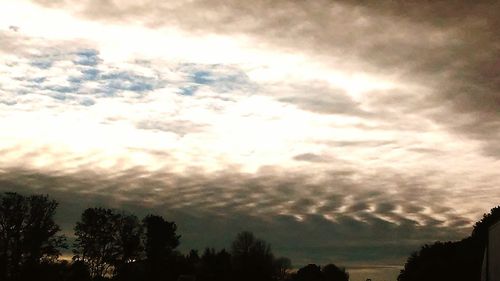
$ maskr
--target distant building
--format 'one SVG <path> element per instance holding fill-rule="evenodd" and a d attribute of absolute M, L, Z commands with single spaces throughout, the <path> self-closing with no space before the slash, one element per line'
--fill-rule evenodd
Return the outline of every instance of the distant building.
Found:
<path fill-rule="evenodd" d="M 500 281 L 500 222 L 498 222 L 489 227 L 488 238 L 488 242 L 485 251 L 483 260 L 481 281 Z"/>

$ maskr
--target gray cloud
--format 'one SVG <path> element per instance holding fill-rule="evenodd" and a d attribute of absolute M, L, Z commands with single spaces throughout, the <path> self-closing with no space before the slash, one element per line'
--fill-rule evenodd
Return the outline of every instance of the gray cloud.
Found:
<path fill-rule="evenodd" d="M 325 263 L 333 261 L 343 264 L 357 265 L 376 261 L 380 264 L 392 264 L 402 262 L 409 252 L 426 242 L 459 238 L 468 232 L 471 223 L 468 219 L 459 215 L 452 209 L 440 209 L 437 201 L 427 201 L 427 197 L 440 198 L 439 192 L 420 187 L 416 193 L 413 186 L 408 186 L 389 198 L 376 190 L 378 185 L 386 185 L 383 179 L 369 178 L 360 183 L 353 180 L 342 171 L 331 170 L 330 177 L 319 182 L 311 175 L 286 172 L 276 168 L 264 170 L 254 175 L 228 171 L 214 174 L 208 174 L 193 170 L 183 174 L 164 172 L 150 173 L 137 168 L 106 174 L 96 173 L 89 170 L 72 173 L 32 171 L 12 168 L 3 170 L 0 174 L 0 191 L 15 191 L 25 193 L 48 193 L 62 203 L 57 217 L 66 232 L 71 233 L 72 226 L 83 209 L 92 206 L 103 206 L 124 209 L 142 216 L 149 212 L 159 213 L 178 223 L 183 239 L 183 250 L 208 246 L 227 247 L 236 232 L 246 229 L 252 230 L 272 243 L 276 253 L 293 257 L 296 264 L 311 262 Z M 447 224 L 425 212 L 424 208 L 436 209 L 436 214 L 449 219 L 451 223 Z M 405 211 L 401 213 L 396 212 L 397 206 L 405 206 Z M 333 219 L 328 219 L 323 215 L 328 215 Z"/>
<path fill-rule="evenodd" d="M 145 120 L 137 123 L 137 128 L 141 129 L 150 130 L 156 130 L 170 132 L 174 133 L 180 136 L 183 136 L 190 133 L 196 133 L 204 131 L 209 125 L 207 124 L 199 124 L 186 120 L 175 120 L 167 121 L 149 120 Z"/>
<path fill-rule="evenodd" d="M 327 163 L 332 161 L 333 159 L 330 157 L 322 155 L 320 155 L 312 153 L 303 153 L 305 154 L 300 154 L 293 157 L 294 160 L 301 161 L 312 162 L 323 163 Z"/>
<path fill-rule="evenodd" d="M 341 89 L 333 89 L 329 87 L 324 83 L 312 81 L 312 84 L 302 85 L 291 85 L 291 87 L 286 89 L 280 89 L 279 101 L 293 104 L 303 109 L 318 113 L 327 114 L 342 114 L 366 117 L 372 115 L 368 112 L 362 110 L 359 103 L 357 103 Z"/>

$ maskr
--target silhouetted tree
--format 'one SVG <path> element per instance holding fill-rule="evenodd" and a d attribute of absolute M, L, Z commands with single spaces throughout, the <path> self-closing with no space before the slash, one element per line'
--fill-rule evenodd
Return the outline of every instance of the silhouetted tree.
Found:
<path fill-rule="evenodd" d="M 328 264 L 322 268 L 323 280 L 326 281 L 347 281 L 349 280 L 349 276 L 348 272 L 346 272 L 345 268 L 340 268 L 333 264 Z"/>
<path fill-rule="evenodd" d="M 471 237 L 474 239 L 478 240 L 478 241 L 483 247 L 486 245 L 488 238 L 488 233 L 490 226 L 491 226 L 500 221 L 500 206 L 499 206 L 492 208 L 488 214 L 484 214 L 482 219 L 479 221 L 475 223 L 472 233 Z"/>
<path fill-rule="evenodd" d="M 231 255 L 227 251 L 223 249 L 217 253 L 214 248 L 206 248 L 201 258 L 200 262 L 200 266 L 197 273 L 197 278 L 201 281 L 220 281 L 233 280 L 232 275 Z"/>
<path fill-rule="evenodd" d="M 292 264 L 290 259 L 285 257 L 281 257 L 274 260 L 274 262 L 275 276 L 277 280 L 285 280 L 287 276 L 287 271 L 291 269 Z"/>
<path fill-rule="evenodd" d="M 20 280 L 27 281 L 34 281 L 32 280 L 41 281 L 90 281 L 90 276 L 84 272 L 79 275 L 74 274 L 73 265 L 66 261 L 44 261 L 29 270 L 23 270 Z"/>
<path fill-rule="evenodd" d="M 87 281 L 91 280 L 90 271 L 88 265 L 81 261 L 73 261 L 69 266 L 66 280 L 71 281 Z"/>
<path fill-rule="evenodd" d="M 118 216 L 116 223 L 117 225 L 117 234 L 118 254 L 113 264 L 117 275 L 125 275 L 130 274 L 131 269 L 137 267 L 132 263 L 134 263 L 142 258 L 142 251 L 143 249 L 141 239 L 143 229 L 137 217 L 133 215 L 122 215 Z"/>
<path fill-rule="evenodd" d="M 233 269 L 238 280 L 271 280 L 273 276 L 273 257 L 270 245 L 261 239 L 258 239 L 250 232 L 245 231 L 238 234 L 237 235 L 231 246 L 231 250 Z"/>
<path fill-rule="evenodd" d="M 187 261 L 191 264 L 198 264 L 200 261 L 200 257 L 197 250 L 191 249 L 189 253 L 186 256 Z"/>
<path fill-rule="evenodd" d="M 481 277 L 481 267 L 484 254 L 484 250 L 488 239 L 488 228 L 500 220 L 500 207 L 494 207 L 489 214 L 484 214 L 483 218 L 475 224 L 471 236 L 456 242 L 437 242 L 431 245 L 424 245 L 419 251 L 412 254 L 408 259 L 403 270 L 398 277 L 399 281 L 427 280 L 431 281 L 436 280 L 479 281 Z"/>
<path fill-rule="evenodd" d="M 180 244 L 179 240 L 181 236 L 176 234 L 177 227 L 175 223 L 166 221 L 163 217 L 154 215 L 148 215 L 143 220 L 143 225 L 145 230 L 144 241 L 146 256 L 146 260 L 149 270 L 150 278 L 158 279 L 162 276 L 169 275 L 170 278 L 173 278 L 171 272 L 173 268 L 173 261 L 175 260 L 174 253 L 175 248 Z"/>
<path fill-rule="evenodd" d="M 211 248 L 206 248 L 203 253 L 201 257 L 201 262 L 198 274 L 198 279 L 201 281 L 213 281 L 217 280 L 216 271 L 215 269 L 216 265 L 216 253 L 215 249 Z"/>
<path fill-rule="evenodd" d="M 111 267 L 117 258 L 118 254 L 118 245 L 116 240 L 117 224 L 118 216 L 111 209 L 97 208 L 89 208 L 82 213 L 80 221 L 76 223 L 75 230 L 75 234 L 76 238 L 74 251 L 75 255 L 74 259 L 85 263 L 89 267 L 90 275 L 94 278 L 99 277 L 103 277 L 110 272 Z"/>
<path fill-rule="evenodd" d="M 109 274 L 118 274 L 124 267 L 140 258 L 141 252 L 141 237 L 142 229 L 138 219 L 132 215 L 118 214 L 113 209 L 97 208 L 89 208 L 82 213 L 81 220 L 75 225 L 75 234 L 76 238 L 74 251 L 75 255 L 74 259 L 84 262 L 89 267 L 90 275 L 94 278 L 101 278 Z"/>
<path fill-rule="evenodd" d="M 146 258 L 149 260 L 157 260 L 169 255 L 180 243 L 179 239 L 181 236 L 176 234 L 177 227 L 175 223 L 166 221 L 163 217 L 154 215 L 149 215 L 144 218 L 143 222 L 145 230 L 145 238 Z"/>
<path fill-rule="evenodd" d="M 222 249 L 216 254 L 215 259 L 215 265 L 216 263 L 215 271 L 215 275 L 218 276 L 218 280 L 223 281 L 227 281 L 232 280 L 232 269 L 231 254 L 229 253 L 224 249 Z"/>
<path fill-rule="evenodd" d="M 186 264 L 185 272 L 182 273 L 195 274 L 200 265 L 201 259 L 199 255 L 197 250 L 191 249 L 189 253 L 187 254 L 185 258 Z"/>
<path fill-rule="evenodd" d="M 320 266 L 319 266 L 315 264 L 310 264 L 306 266 L 299 269 L 296 274 L 294 280 L 297 281 L 322 281 L 323 276 L 321 270 Z"/>
<path fill-rule="evenodd" d="M 424 245 L 419 252 L 413 253 L 408 259 L 403 270 L 398 277 L 398 281 L 408 281 L 427 280 L 431 281 L 446 280 L 465 280 L 472 281 L 480 279 L 481 256 L 482 257 L 481 251 L 477 249 L 476 245 L 472 239 L 468 238 L 458 242 L 437 242 L 431 245 Z"/>
<path fill-rule="evenodd" d="M 44 260 L 54 260 L 60 255 L 59 248 L 65 248 L 65 237 L 59 234 L 60 228 L 53 220 L 58 203 L 47 196 L 41 195 L 23 196 L 19 194 L 8 192 L 0 195 L 0 280 L 14 280 L 20 278 L 21 271 L 28 272 L 33 272 Z"/>

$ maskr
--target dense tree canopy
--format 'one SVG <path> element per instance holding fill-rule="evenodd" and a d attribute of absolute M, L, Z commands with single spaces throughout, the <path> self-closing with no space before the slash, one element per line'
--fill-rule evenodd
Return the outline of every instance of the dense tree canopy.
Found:
<path fill-rule="evenodd" d="M 23 196 L 16 193 L 5 193 L 0 195 L 0 280 L 14 279 L 21 278 L 22 273 L 34 273 L 39 264 L 46 260 L 52 260 L 57 258 L 60 254 L 59 249 L 65 247 L 65 238 L 59 234 L 60 228 L 54 221 L 54 217 L 58 203 L 47 196 L 41 195 Z"/>
<path fill-rule="evenodd" d="M 180 235 L 176 234 L 177 227 L 175 223 L 166 221 L 163 217 L 154 215 L 149 215 L 144 218 L 143 222 L 145 229 L 145 238 L 146 256 L 148 260 L 153 261 L 157 261 L 164 257 L 169 256 L 180 243 Z"/>
<path fill-rule="evenodd" d="M 479 221 L 475 223 L 472 233 L 472 237 L 480 242 L 483 246 L 483 248 L 487 241 L 488 231 L 489 227 L 498 222 L 500 222 L 500 206 L 491 209 L 489 214 L 484 214 L 482 219 Z"/>
<path fill-rule="evenodd" d="M 484 215 L 482 219 L 475 224 L 471 236 L 460 241 L 452 242 L 439 242 L 429 245 L 424 245 L 419 251 L 412 254 L 408 259 L 403 269 L 398 277 L 398 281 L 436 280 L 479 281 L 481 277 L 481 267 L 488 238 L 488 230 L 490 226 L 500 221 L 500 206 L 492 209 L 490 213 Z"/>
<path fill-rule="evenodd" d="M 103 277 L 109 274 L 117 275 L 128 263 L 139 259 L 141 254 L 141 240 L 142 228 L 136 216 L 116 213 L 114 210 L 101 208 L 89 208 L 84 211 L 79 222 L 75 225 L 75 234 L 76 238 L 74 251 L 75 255 L 74 259 L 84 262 L 88 267 L 92 277 Z"/>

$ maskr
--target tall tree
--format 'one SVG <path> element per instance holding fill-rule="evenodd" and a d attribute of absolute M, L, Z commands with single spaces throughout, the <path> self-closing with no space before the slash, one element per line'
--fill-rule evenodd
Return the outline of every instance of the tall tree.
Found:
<path fill-rule="evenodd" d="M 180 243 L 179 239 L 181 236 L 176 234 L 177 227 L 175 223 L 166 221 L 163 217 L 155 215 L 148 215 L 143 219 L 144 235 L 144 243 L 146 258 L 146 262 L 148 266 L 149 274 L 149 279 L 173 279 L 175 274 L 175 269 L 176 257 L 174 251 Z"/>
<path fill-rule="evenodd" d="M 273 276 L 273 257 L 270 245 L 266 242 L 257 238 L 251 232 L 245 231 L 238 234 L 237 235 L 231 246 L 231 253 L 233 261 L 233 268 L 237 279 L 244 280 L 271 280 Z"/>
<path fill-rule="evenodd" d="M 93 278 L 98 277 L 104 277 L 109 271 L 113 262 L 117 256 L 118 247 L 115 238 L 117 215 L 111 209 L 97 208 L 88 208 L 82 213 L 80 221 L 76 223 L 75 230 L 75 234 L 76 238 L 74 246 L 75 260 L 84 262 L 88 266 L 90 273 Z"/>
<path fill-rule="evenodd" d="M 22 270 L 26 271 L 39 265 L 42 261 L 56 259 L 60 254 L 59 249 L 65 247 L 65 237 L 59 234 L 60 228 L 54 221 L 54 217 L 58 203 L 54 200 L 50 200 L 46 195 L 34 195 L 26 197 L 16 193 L 8 192 L 0 195 L 0 280 L 7 280 L 17 278 Z"/>
<path fill-rule="evenodd" d="M 81 220 L 75 225 L 75 234 L 76 238 L 74 246 L 75 260 L 84 262 L 88 267 L 92 277 L 103 277 L 108 274 L 117 274 L 127 264 L 140 258 L 141 250 L 141 246 L 140 239 L 142 230 L 138 220 L 135 216 L 131 215 L 120 214 L 111 209 L 99 208 L 89 208 L 82 213 Z"/>
<path fill-rule="evenodd" d="M 121 214 L 117 219 L 117 234 L 118 254 L 114 266 L 117 272 L 118 273 L 122 271 L 126 270 L 127 265 L 137 261 L 142 258 L 142 254 L 143 246 L 142 248 L 141 238 L 143 230 L 142 226 L 139 221 L 137 217 L 133 215 L 127 215 Z"/>
<path fill-rule="evenodd" d="M 151 261 L 157 261 L 170 255 L 180 243 L 179 239 L 181 236 L 176 234 L 177 227 L 175 223 L 166 221 L 163 217 L 155 215 L 148 215 L 143 219 L 143 223 L 145 230 L 145 237 L 144 241 L 146 253 L 146 258 Z"/>

